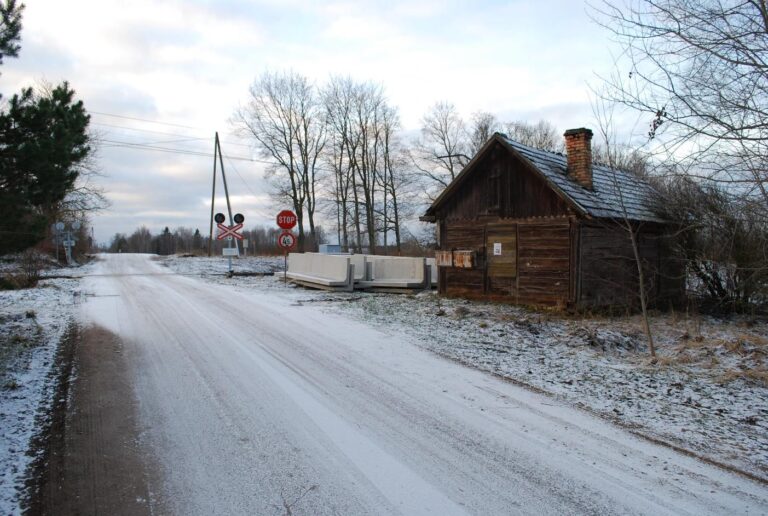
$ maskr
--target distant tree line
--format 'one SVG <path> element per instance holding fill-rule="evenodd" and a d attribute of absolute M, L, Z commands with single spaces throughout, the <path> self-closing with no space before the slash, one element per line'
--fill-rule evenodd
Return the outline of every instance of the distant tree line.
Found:
<path fill-rule="evenodd" d="M 142 226 L 130 234 L 116 233 L 111 239 L 108 245 L 103 246 L 102 250 L 114 253 L 122 252 L 135 253 L 146 253 L 162 255 L 182 254 L 207 255 L 209 239 L 207 235 L 202 234 L 199 229 L 193 229 L 185 227 L 179 227 L 171 231 L 168 226 L 155 235 L 146 226 Z M 242 251 L 247 239 L 247 246 L 245 250 L 247 254 L 268 255 L 283 254 L 277 247 L 277 237 L 282 230 L 274 227 L 256 227 L 252 229 L 241 231 L 245 239 L 238 244 Z M 221 249 L 229 246 L 228 241 L 213 240 L 213 250 L 217 255 L 221 255 Z M 321 238 L 325 235 L 322 227 L 318 226 L 315 233 Z"/>
<path fill-rule="evenodd" d="M 155 234 L 145 226 L 141 226 L 129 234 L 117 233 L 112 236 L 109 242 L 100 247 L 100 251 L 114 253 L 144 253 L 164 255 L 180 254 L 207 255 L 209 238 L 198 229 L 178 227 L 172 231 L 167 227 Z M 238 247 L 248 255 L 279 255 L 284 252 L 277 246 L 278 236 L 283 230 L 272 226 L 261 226 L 241 231 L 244 237 Z M 402 253 L 411 256 L 426 255 L 430 253 L 429 243 L 410 235 L 402 241 Z M 214 255 L 221 256 L 223 248 L 228 247 L 229 242 L 214 239 L 212 248 Z M 319 243 L 328 243 L 328 236 L 322 226 L 315 226 L 315 233 Z"/>

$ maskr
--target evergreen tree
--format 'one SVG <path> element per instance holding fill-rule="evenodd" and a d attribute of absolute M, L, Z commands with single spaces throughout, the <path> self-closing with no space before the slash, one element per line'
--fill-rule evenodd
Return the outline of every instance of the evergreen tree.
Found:
<path fill-rule="evenodd" d="M 5 56 L 16 57 L 20 48 L 19 44 L 21 28 L 22 12 L 24 8 L 24 4 L 17 4 L 16 0 L 7 0 L 4 2 L 0 3 L 0 66 Z"/>
<path fill-rule="evenodd" d="M 193 236 L 193 240 L 192 244 L 193 252 L 198 251 L 203 248 L 202 236 L 201 235 L 199 229 L 196 229 L 194 234 Z"/>
<path fill-rule="evenodd" d="M 66 82 L 41 95 L 35 95 L 30 87 L 11 98 L 6 112 L 0 113 L 0 236 L 0 253 L 14 252 L 25 249 L 45 238 L 47 224 L 53 221 L 62 201 L 73 188 L 84 161 L 92 150 L 87 132 L 89 119 L 81 101 L 75 101 L 74 92 Z"/>

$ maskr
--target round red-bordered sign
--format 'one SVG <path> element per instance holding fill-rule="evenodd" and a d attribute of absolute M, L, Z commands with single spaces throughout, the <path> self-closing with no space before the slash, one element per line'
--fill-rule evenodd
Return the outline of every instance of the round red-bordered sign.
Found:
<path fill-rule="evenodd" d="M 277 242 L 278 246 L 285 251 L 289 251 L 295 247 L 296 243 L 296 238 L 294 234 L 289 231 L 284 231 L 278 235 Z"/>
<path fill-rule="evenodd" d="M 279 227 L 286 230 L 292 229 L 297 223 L 297 217 L 295 213 L 289 210 L 283 210 L 278 213 L 276 220 Z"/>

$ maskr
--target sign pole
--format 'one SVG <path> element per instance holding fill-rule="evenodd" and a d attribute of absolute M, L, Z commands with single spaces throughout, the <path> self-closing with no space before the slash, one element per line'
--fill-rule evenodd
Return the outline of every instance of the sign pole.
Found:
<path fill-rule="evenodd" d="M 232 256 L 230 255 L 229 254 L 228 259 L 229 276 L 232 277 L 233 273 L 232 262 Z M 231 237 L 228 237 L 228 247 L 230 248 L 232 247 L 232 243 L 233 237 L 229 236 Z"/>
<path fill-rule="evenodd" d="M 277 224 L 283 231 L 277 238 L 277 243 L 284 253 L 284 284 L 287 285 L 287 256 L 290 250 L 292 250 L 296 243 L 296 239 L 290 230 L 297 224 L 297 218 L 296 214 L 289 210 L 283 210 L 277 214 L 276 220 Z"/>

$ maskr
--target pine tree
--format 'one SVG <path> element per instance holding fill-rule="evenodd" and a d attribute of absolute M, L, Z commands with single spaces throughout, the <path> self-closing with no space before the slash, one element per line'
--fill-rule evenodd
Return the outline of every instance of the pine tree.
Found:
<path fill-rule="evenodd" d="M 0 66 L 5 56 L 16 57 L 20 48 L 19 44 L 21 28 L 22 12 L 25 6 L 22 4 L 17 4 L 16 0 L 7 0 L 0 4 Z"/>
<path fill-rule="evenodd" d="M 89 117 L 80 101 L 75 101 L 74 92 L 66 82 L 41 95 L 35 95 L 30 87 L 11 98 L 6 112 L 0 113 L 0 236 L 0 254 L 22 250 L 45 238 L 47 224 L 53 221 L 62 201 L 73 188 L 83 165 L 91 150 L 88 134 Z"/>

